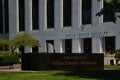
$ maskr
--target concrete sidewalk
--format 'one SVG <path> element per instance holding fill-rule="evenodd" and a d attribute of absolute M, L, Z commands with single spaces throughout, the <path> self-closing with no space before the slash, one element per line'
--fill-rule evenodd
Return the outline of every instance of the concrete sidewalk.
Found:
<path fill-rule="evenodd" d="M 15 67 L 12 69 L 9 68 L 9 66 L 0 66 L 0 71 L 21 71 L 21 64 L 14 64 L 13 66 Z"/>

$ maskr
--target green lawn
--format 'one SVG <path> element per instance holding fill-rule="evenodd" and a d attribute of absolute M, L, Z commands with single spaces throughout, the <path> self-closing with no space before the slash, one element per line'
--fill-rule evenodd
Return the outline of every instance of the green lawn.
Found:
<path fill-rule="evenodd" d="M 0 80 L 105 80 L 101 77 L 99 76 L 101 75 L 96 75 L 92 74 L 92 75 L 86 72 L 85 73 L 81 72 L 67 71 L 46 71 L 32 72 L 16 72 L 4 71 L 0 71 Z"/>
<path fill-rule="evenodd" d="M 117 70 L 120 70 L 120 66 L 106 66 L 104 67 L 108 70 L 102 71 L 103 70 L 99 71 L 100 70 L 96 71 L 91 70 L 85 71 L 52 71 L 54 70 L 46 71 L 17 71 L 19 72 L 15 71 L 0 71 L 0 80 L 120 80 L 120 71 Z M 118 71 L 119 72 L 110 71 L 110 69 L 113 69 Z"/>
<path fill-rule="evenodd" d="M 106 70 L 120 70 L 120 65 L 105 65 L 104 68 Z"/>

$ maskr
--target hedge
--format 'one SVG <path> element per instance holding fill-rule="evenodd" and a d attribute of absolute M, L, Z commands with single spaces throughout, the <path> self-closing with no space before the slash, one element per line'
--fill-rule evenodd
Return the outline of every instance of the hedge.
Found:
<path fill-rule="evenodd" d="M 9 55 L 7 56 L 1 56 L 4 63 L 5 62 L 13 62 L 15 64 L 19 63 L 19 57 L 14 55 L 15 56 L 10 55 L 12 56 Z"/>

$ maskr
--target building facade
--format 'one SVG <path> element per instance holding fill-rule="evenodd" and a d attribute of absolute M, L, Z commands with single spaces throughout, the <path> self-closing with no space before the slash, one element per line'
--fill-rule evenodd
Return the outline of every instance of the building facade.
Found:
<path fill-rule="evenodd" d="M 41 43 L 41 47 L 28 48 L 28 46 L 20 49 L 26 53 L 29 52 L 34 52 L 63 53 L 101 53 L 108 52 L 113 53 L 116 49 L 120 49 L 120 20 L 118 17 L 115 21 L 114 17 L 118 14 L 113 12 L 107 13 L 101 16 L 96 16 L 96 13 L 100 11 L 101 8 L 106 7 L 107 4 L 102 0 L 101 1 L 95 0 L 0 0 L 0 29 L 1 37 L 4 37 L 10 40 L 16 36 L 16 34 L 20 34 L 25 33 L 30 34 L 35 38 Z"/>

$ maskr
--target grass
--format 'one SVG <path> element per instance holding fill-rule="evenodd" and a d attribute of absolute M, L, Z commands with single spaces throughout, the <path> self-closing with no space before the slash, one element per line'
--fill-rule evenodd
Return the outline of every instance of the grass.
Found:
<path fill-rule="evenodd" d="M 15 72 L 11 71 L 0 71 L 0 80 L 119 80 L 120 78 L 119 73 L 120 75 L 120 72 L 118 73 L 111 71 L 108 70 L 104 72 L 105 71 L 94 71 L 90 70 L 88 71 L 18 71 L 20 72 L 14 71 Z"/>
<path fill-rule="evenodd" d="M 88 74 L 89 73 L 76 72 L 72 71 L 74 72 L 68 71 L 46 71 L 32 72 L 14 72 L 4 71 L 0 71 L 0 80 L 103 80 L 102 78 L 100 79 L 100 77 L 98 75 L 96 76 Z"/>
<path fill-rule="evenodd" d="M 15 72 L 11 71 L 0 71 L 0 80 L 119 80 L 120 78 L 119 73 L 120 75 L 120 66 L 118 65 L 116 66 L 105 66 L 105 69 L 107 70 L 103 71 L 98 71 L 100 70 L 96 71 L 91 71 L 93 70 L 85 71 L 56 71 L 50 70 L 52 71 L 18 71 L 20 72 L 14 71 Z M 117 69 L 117 73 L 116 71 Z"/>
<path fill-rule="evenodd" d="M 105 65 L 104 68 L 106 70 L 120 70 L 120 65 Z"/>

